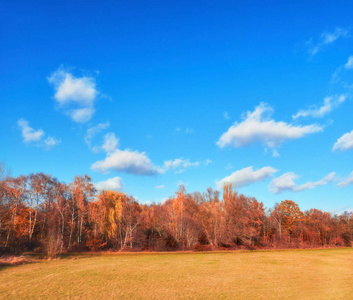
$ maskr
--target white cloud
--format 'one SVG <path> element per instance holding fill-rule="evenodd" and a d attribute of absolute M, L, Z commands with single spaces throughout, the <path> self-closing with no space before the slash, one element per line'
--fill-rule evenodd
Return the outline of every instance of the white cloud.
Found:
<path fill-rule="evenodd" d="M 23 141 L 27 143 L 35 143 L 36 146 L 43 147 L 48 150 L 57 145 L 61 143 L 61 139 L 57 139 L 54 137 L 47 137 L 44 141 L 43 139 L 45 135 L 45 132 L 41 129 L 35 130 L 31 127 L 30 126 L 28 121 L 22 118 L 20 119 L 19 119 L 17 123 L 22 133 Z"/>
<path fill-rule="evenodd" d="M 35 130 L 31 127 L 29 126 L 29 122 L 26 120 L 22 118 L 23 119 L 19 119 L 17 123 L 20 128 L 22 132 L 22 135 L 24 142 L 33 142 L 40 141 L 44 135 L 45 134 L 43 130 L 41 129 Z"/>
<path fill-rule="evenodd" d="M 322 33 L 319 39 L 316 43 L 314 43 L 312 37 L 306 44 L 308 47 L 308 51 L 310 55 L 314 56 L 320 49 L 327 45 L 331 44 L 341 37 L 347 37 L 348 35 L 348 30 L 338 27 L 332 32 L 328 32 L 326 31 Z"/>
<path fill-rule="evenodd" d="M 53 72 L 48 79 L 49 82 L 54 85 L 56 92 L 54 96 L 57 101 L 62 105 L 70 103 L 76 103 L 86 107 L 88 106 L 92 106 L 96 97 L 98 93 L 96 89 L 96 85 L 94 77 L 85 77 L 85 76 L 78 78 L 73 76 L 72 74 L 60 67 L 57 71 Z"/>
<path fill-rule="evenodd" d="M 345 64 L 342 65 L 337 68 L 331 77 L 331 79 L 330 83 L 333 84 L 337 84 L 339 83 L 345 88 L 351 89 L 353 86 L 351 83 L 350 85 L 350 77 L 347 77 L 347 71 L 353 70 L 353 56 L 350 56 Z"/>
<path fill-rule="evenodd" d="M 155 175 L 161 173 L 161 172 L 158 168 L 154 166 L 144 152 L 141 153 L 137 151 L 131 151 L 128 149 L 122 150 L 116 149 L 114 152 L 108 153 L 105 159 L 100 161 L 95 162 L 91 167 L 91 169 L 99 172 L 108 173 L 109 171 L 124 172 L 137 175 Z"/>
<path fill-rule="evenodd" d="M 196 167 L 200 165 L 200 163 L 198 162 L 190 162 L 190 160 L 189 159 L 179 158 L 178 159 L 170 160 L 164 162 L 164 169 L 167 170 L 171 170 L 171 169 L 175 170 L 175 173 L 181 173 L 185 171 L 185 169 L 192 167 Z"/>
<path fill-rule="evenodd" d="M 348 150 L 352 150 L 353 148 L 353 130 L 350 132 L 345 134 L 337 140 L 333 147 L 332 151 L 336 151 L 339 150 L 343 151 Z"/>
<path fill-rule="evenodd" d="M 301 110 L 296 114 L 291 117 L 294 119 L 296 119 L 300 117 L 309 117 L 320 118 L 330 113 L 333 109 L 337 107 L 345 101 L 347 97 L 346 96 L 342 94 L 343 95 L 337 95 L 326 97 L 324 98 L 324 102 L 321 107 L 313 106 L 312 107 L 312 108 L 305 110 Z"/>
<path fill-rule="evenodd" d="M 328 175 L 322 179 L 316 182 L 308 182 L 304 184 L 300 185 L 296 185 L 294 181 L 295 179 L 299 178 L 299 176 L 292 172 L 288 172 L 272 180 L 269 186 L 269 189 L 273 192 L 277 194 L 287 190 L 298 192 L 303 190 L 315 188 L 315 187 L 328 184 L 330 182 L 334 179 L 335 173 L 333 172 Z"/>
<path fill-rule="evenodd" d="M 353 69 L 353 56 L 350 56 L 348 59 L 347 63 L 345 64 L 345 68 L 348 69 Z"/>
<path fill-rule="evenodd" d="M 349 185 L 353 184 L 353 172 L 351 172 L 349 176 L 346 178 L 340 181 L 337 185 L 338 186 L 342 188 L 343 187 L 345 187 Z"/>
<path fill-rule="evenodd" d="M 49 137 L 45 139 L 44 143 L 47 149 L 49 149 L 61 143 L 61 139 L 57 139 L 53 137 Z"/>
<path fill-rule="evenodd" d="M 155 186 L 155 189 L 163 189 L 166 187 L 163 185 L 158 185 L 160 186 Z"/>
<path fill-rule="evenodd" d="M 71 117 L 71 119 L 74 121 L 78 123 L 85 123 L 89 121 L 92 117 L 95 111 L 95 109 L 91 107 L 88 107 L 84 108 L 80 108 L 71 110 L 66 113 Z"/>
<path fill-rule="evenodd" d="M 322 33 L 321 38 L 323 44 L 330 44 L 337 40 L 337 39 L 341 37 L 345 37 L 348 35 L 348 31 L 342 28 L 338 27 L 337 27 L 334 32 L 326 32 Z"/>
<path fill-rule="evenodd" d="M 97 190 L 110 190 L 115 191 L 120 190 L 123 188 L 122 179 L 119 177 L 114 177 L 104 181 L 98 182 L 95 186 Z"/>
<path fill-rule="evenodd" d="M 237 188 L 249 185 L 256 182 L 263 181 L 266 179 L 271 177 L 277 170 L 271 167 L 267 166 L 255 171 L 253 171 L 253 167 L 251 166 L 234 172 L 229 176 L 228 176 L 217 182 L 216 183 L 218 189 L 224 188 L 223 187 L 223 185 L 227 183 L 231 183 L 233 187 Z"/>
<path fill-rule="evenodd" d="M 107 123 L 100 123 L 96 126 L 89 128 L 84 139 L 86 144 L 96 153 L 101 151 L 102 149 L 104 152 L 111 153 L 113 152 L 118 148 L 119 144 L 119 138 L 115 136 L 115 134 L 111 132 L 105 134 L 104 139 L 102 146 L 96 146 L 92 147 L 92 139 L 98 134 L 102 131 L 110 126 L 109 122 L 105 122 Z"/>
<path fill-rule="evenodd" d="M 47 81 L 53 85 L 56 92 L 54 97 L 58 104 L 65 109 L 66 114 L 70 116 L 73 121 L 80 123 L 84 123 L 90 120 L 95 112 L 94 103 L 98 94 L 99 94 L 96 88 L 95 78 L 86 76 L 76 77 L 71 73 L 62 67 L 60 67 L 57 71 L 53 72 Z"/>
<path fill-rule="evenodd" d="M 102 148 L 105 152 L 110 153 L 111 153 L 116 149 L 118 148 L 119 140 L 120 139 L 116 137 L 114 133 L 107 133 L 104 138 L 104 142 L 102 146 Z"/>
<path fill-rule="evenodd" d="M 110 125 L 108 121 L 104 123 L 100 123 L 97 125 L 88 129 L 84 138 L 85 143 L 90 147 L 91 147 L 92 140 L 94 137 L 95 136 L 103 130 L 109 127 Z"/>
<path fill-rule="evenodd" d="M 260 103 L 253 112 L 247 112 L 247 113 L 242 122 L 233 124 L 220 138 L 216 144 L 220 147 L 235 147 L 235 148 L 248 146 L 253 144 L 259 142 L 268 147 L 273 149 L 281 145 L 284 141 L 302 138 L 303 137 L 308 134 L 319 132 L 323 130 L 323 128 L 315 124 L 304 126 L 290 124 L 280 121 L 278 122 L 270 118 L 271 114 L 273 113 L 273 109 L 264 103 Z"/>

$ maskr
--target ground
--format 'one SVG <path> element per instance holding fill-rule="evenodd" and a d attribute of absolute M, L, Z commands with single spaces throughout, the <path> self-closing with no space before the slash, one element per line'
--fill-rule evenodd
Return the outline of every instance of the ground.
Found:
<path fill-rule="evenodd" d="M 43 299 L 65 298 L 88 299 L 257 299 L 277 298 L 296 299 L 349 299 L 353 297 L 353 248 L 342 249 L 263 251 L 189 253 L 158 253 L 83 255 L 73 256 L 53 261 L 44 261 L 28 264 L 0 268 L 0 299 L 30 298 Z"/>

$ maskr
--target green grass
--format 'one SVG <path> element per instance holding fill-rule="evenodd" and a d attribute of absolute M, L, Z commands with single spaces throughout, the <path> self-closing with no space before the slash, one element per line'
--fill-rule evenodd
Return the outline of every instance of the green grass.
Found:
<path fill-rule="evenodd" d="M 230 252 L 194 253 L 137 254 L 81 255 L 54 261 L 44 261 L 36 263 L 2 268 L 0 272 L 0 298 L 7 299 L 30 298 L 43 299 L 66 298 L 89 299 L 255 299 L 279 298 L 296 299 L 353 299 L 353 248 L 343 249 Z"/>

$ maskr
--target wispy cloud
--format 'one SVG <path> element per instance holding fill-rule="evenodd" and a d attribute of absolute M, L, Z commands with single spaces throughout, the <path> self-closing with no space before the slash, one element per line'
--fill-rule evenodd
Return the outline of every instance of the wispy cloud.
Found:
<path fill-rule="evenodd" d="M 122 179 L 119 177 L 114 177 L 105 181 L 101 181 L 95 184 L 96 189 L 99 190 L 110 190 L 117 191 L 122 189 L 123 188 Z"/>
<path fill-rule="evenodd" d="M 263 181 L 271 177 L 277 170 L 271 167 L 267 166 L 255 171 L 253 171 L 253 167 L 252 166 L 233 172 L 231 175 L 226 177 L 221 180 L 216 182 L 216 185 L 218 189 L 222 188 L 224 184 L 229 183 L 231 183 L 233 187 L 237 188 L 249 185 L 256 182 Z"/>
<path fill-rule="evenodd" d="M 58 139 L 54 137 L 49 137 L 44 140 L 45 148 L 48 149 L 49 149 L 61 143 L 61 139 Z"/>
<path fill-rule="evenodd" d="M 85 76 L 75 77 L 70 71 L 61 67 L 48 77 L 48 81 L 54 86 L 55 92 L 54 98 L 59 105 L 72 120 L 78 123 L 85 123 L 91 119 L 95 111 L 94 105 L 96 98 L 99 93 L 96 88 L 96 82 L 94 77 Z"/>
<path fill-rule="evenodd" d="M 47 137 L 44 141 L 45 132 L 41 129 L 36 130 L 34 129 L 30 126 L 28 121 L 22 118 L 20 119 L 19 119 L 17 123 L 22 133 L 23 141 L 26 143 L 34 143 L 36 146 L 43 147 L 48 150 L 57 145 L 61 143 L 61 139 L 59 139 L 52 137 Z"/>
<path fill-rule="evenodd" d="M 342 188 L 347 186 L 353 184 L 353 173 L 352 171 L 348 177 L 343 179 L 338 182 L 337 186 Z"/>
<path fill-rule="evenodd" d="M 89 121 L 92 117 L 95 112 L 95 109 L 92 107 L 87 107 L 85 108 L 79 108 L 73 109 L 69 111 L 68 112 L 72 120 L 78 123 L 85 123 Z"/>
<path fill-rule="evenodd" d="M 331 79 L 330 83 L 333 84 L 341 84 L 343 88 L 347 88 L 351 89 L 352 88 L 352 84 L 350 83 L 351 77 L 347 76 L 353 69 L 353 56 L 350 56 L 345 64 L 340 65 L 335 71 L 331 77 Z"/>
<path fill-rule="evenodd" d="M 309 108 L 310 109 L 303 110 L 299 110 L 297 114 L 293 115 L 292 118 L 295 119 L 302 117 L 310 117 L 319 118 L 323 117 L 328 114 L 335 108 L 339 106 L 341 104 L 347 99 L 346 95 L 340 94 L 342 95 L 336 95 L 325 97 L 322 105 L 318 107 L 318 106 L 314 105 Z"/>
<path fill-rule="evenodd" d="M 337 140 L 333 147 L 332 151 L 341 151 L 352 150 L 353 148 L 353 130 L 350 132 L 345 134 Z"/>
<path fill-rule="evenodd" d="M 166 187 L 163 185 L 158 185 L 160 186 L 155 186 L 155 189 L 163 189 Z"/>
<path fill-rule="evenodd" d="M 345 64 L 345 68 L 348 69 L 353 69 L 353 56 L 350 56 L 348 59 L 347 63 Z"/>
<path fill-rule="evenodd" d="M 224 113 L 223 111 L 223 116 L 225 120 L 229 120 L 230 118 L 230 117 L 227 111 L 225 111 Z"/>
<path fill-rule="evenodd" d="M 108 121 L 104 123 L 100 123 L 97 125 L 88 129 L 84 138 L 85 143 L 93 150 L 95 150 L 95 147 L 92 147 L 92 139 L 98 134 L 102 131 L 110 126 L 110 124 Z"/>
<path fill-rule="evenodd" d="M 210 164 L 211 164 L 214 162 L 210 159 L 206 159 L 203 164 L 207 166 Z"/>
<path fill-rule="evenodd" d="M 312 56 L 316 55 L 321 49 L 335 42 L 337 39 L 347 37 L 349 33 L 349 31 L 343 28 L 337 27 L 336 27 L 334 31 L 330 32 L 326 31 L 321 34 L 319 38 L 315 42 L 313 38 L 306 42 L 306 46 L 308 47 L 308 53 Z"/>
<path fill-rule="evenodd" d="M 323 131 L 322 127 L 316 124 L 304 126 L 290 124 L 280 121 L 276 121 L 270 118 L 273 112 L 273 109 L 265 103 L 260 103 L 253 112 L 247 112 L 243 119 L 243 121 L 239 123 L 234 123 L 220 138 L 216 144 L 220 147 L 232 147 L 236 148 L 249 146 L 256 143 L 260 143 L 271 149 L 275 149 L 281 145 L 284 142 L 288 140 L 298 139 L 312 133 Z"/>
<path fill-rule="evenodd" d="M 164 170 L 174 170 L 176 174 L 177 173 L 181 173 L 184 172 L 187 168 L 196 167 L 197 167 L 201 164 L 198 162 L 190 162 L 190 159 L 178 158 L 177 159 L 165 161 L 164 164 Z"/>
<path fill-rule="evenodd" d="M 187 128 L 184 130 L 179 127 L 178 127 L 174 130 L 178 133 L 186 132 L 184 133 L 189 134 L 190 134 L 194 132 L 195 131 L 191 128 Z"/>
<path fill-rule="evenodd" d="M 277 194 L 287 190 L 296 192 L 301 191 L 308 189 L 312 189 L 318 186 L 325 185 L 332 181 L 334 179 L 335 173 L 333 172 L 328 175 L 322 179 L 318 181 L 314 182 L 308 182 L 301 185 L 296 185 L 294 181 L 295 179 L 299 178 L 299 176 L 292 172 L 288 172 L 272 180 L 269 186 L 269 189 L 273 192 Z"/>
<path fill-rule="evenodd" d="M 118 148 L 119 142 L 119 138 L 116 137 L 114 133 L 107 133 L 104 138 L 104 142 L 102 146 L 102 148 L 105 152 L 110 153 L 112 153 L 114 150 Z"/>

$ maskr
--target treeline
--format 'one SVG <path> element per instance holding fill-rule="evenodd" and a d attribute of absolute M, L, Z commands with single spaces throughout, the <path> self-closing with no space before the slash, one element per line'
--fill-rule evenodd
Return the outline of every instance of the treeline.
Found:
<path fill-rule="evenodd" d="M 109 190 L 97 192 L 88 175 L 75 177 L 73 182 L 66 184 L 49 175 L 39 173 L 20 177 L 0 176 L 0 253 L 20 253 L 24 251 L 44 252 L 50 255 L 66 251 L 90 251 L 110 250 L 155 251 L 234 249 L 285 248 L 297 248 L 339 246 L 352 246 L 353 236 L 353 213 L 334 215 L 314 208 L 303 213 L 295 202 L 288 200 L 283 201 L 271 209 L 265 209 L 263 204 L 254 198 L 239 194 L 229 185 L 224 186 L 222 197 L 219 192 L 210 188 L 204 193 L 195 192 L 189 195 L 181 185 L 175 194 L 163 203 L 147 205 L 139 203 L 136 199 L 123 193 Z"/>

